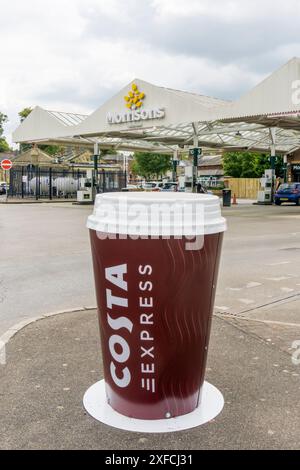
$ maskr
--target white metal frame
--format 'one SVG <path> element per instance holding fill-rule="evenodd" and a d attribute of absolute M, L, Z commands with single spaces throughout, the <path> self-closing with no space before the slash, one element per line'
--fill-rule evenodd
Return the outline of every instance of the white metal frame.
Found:
<path fill-rule="evenodd" d="M 35 142 L 45 143 L 62 144 L 93 148 L 97 142 L 101 148 L 112 148 L 116 150 L 161 152 L 173 154 L 177 150 L 182 151 L 188 147 L 194 145 L 195 135 L 197 136 L 198 144 L 203 147 L 233 150 L 268 151 L 273 143 L 271 130 L 274 126 L 274 118 L 270 119 L 270 128 L 267 124 L 267 117 L 262 124 L 257 118 L 257 122 L 245 121 L 228 122 L 219 120 L 219 121 L 192 123 L 165 126 L 158 126 L 140 129 L 130 129 L 101 133 L 96 137 L 77 136 L 42 139 Z M 287 121 L 292 120 L 295 125 L 296 118 L 289 116 L 284 119 L 278 118 L 276 122 L 276 153 L 288 154 L 300 148 L 300 130 L 287 128 Z M 57 119 L 67 130 L 87 119 L 86 115 L 46 110 L 46 112 Z M 280 127 L 283 121 L 286 127 Z"/>

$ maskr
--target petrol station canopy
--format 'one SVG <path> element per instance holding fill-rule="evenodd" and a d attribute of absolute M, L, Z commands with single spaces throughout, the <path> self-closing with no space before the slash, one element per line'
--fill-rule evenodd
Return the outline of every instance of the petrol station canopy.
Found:
<path fill-rule="evenodd" d="M 227 101 L 187 92 L 157 86 L 138 79 L 134 80 L 89 116 L 71 113 L 49 111 L 37 106 L 13 134 L 13 141 L 20 143 L 38 143 L 65 144 L 74 146 L 91 147 L 97 142 L 101 148 L 133 151 L 138 150 L 171 153 L 184 150 L 192 146 L 198 146 L 231 150 L 255 150 L 268 152 L 272 146 L 276 148 L 277 154 L 291 154 L 300 148 L 300 58 L 294 58 L 236 101 Z"/>

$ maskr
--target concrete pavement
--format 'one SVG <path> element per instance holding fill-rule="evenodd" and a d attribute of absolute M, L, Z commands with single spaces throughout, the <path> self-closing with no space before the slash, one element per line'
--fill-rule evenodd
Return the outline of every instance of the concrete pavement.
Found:
<path fill-rule="evenodd" d="M 254 331 L 245 333 L 244 325 L 234 325 L 228 319 L 214 318 L 206 379 L 221 390 L 225 398 L 225 407 L 221 415 L 205 426 L 174 434 L 152 435 L 120 431 L 97 422 L 87 415 L 82 405 L 82 398 L 88 387 L 103 377 L 96 311 L 61 315 L 34 323 L 18 333 L 9 343 L 7 349 L 7 365 L 0 368 L 0 394 L 1 398 L 0 417 L 0 449 L 93 449 L 128 450 L 144 449 L 153 450 L 230 449 L 295 449 L 299 448 L 300 414 L 299 394 L 300 390 L 299 366 L 292 366 L 291 355 L 265 339 L 259 338 Z"/>

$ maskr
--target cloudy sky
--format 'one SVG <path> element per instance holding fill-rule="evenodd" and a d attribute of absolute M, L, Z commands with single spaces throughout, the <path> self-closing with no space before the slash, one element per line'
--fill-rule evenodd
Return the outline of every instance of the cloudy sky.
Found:
<path fill-rule="evenodd" d="M 292 57 L 300 55 L 300 41 L 299 30 L 300 0 L 175 0 L 0 0 L 0 111 L 7 113 L 11 122 L 5 127 L 9 142 L 11 133 L 18 123 L 18 111 L 27 106 L 39 105 L 47 109 L 86 113 L 91 112 L 134 78 L 140 78 L 158 85 L 171 87 L 227 99 L 235 99 Z"/>

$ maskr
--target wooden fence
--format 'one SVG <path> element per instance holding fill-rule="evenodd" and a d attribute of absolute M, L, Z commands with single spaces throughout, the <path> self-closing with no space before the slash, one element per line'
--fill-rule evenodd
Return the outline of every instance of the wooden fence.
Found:
<path fill-rule="evenodd" d="M 8 181 L 9 177 L 8 175 L 5 175 L 5 173 L 0 166 L 0 181 Z"/>
<path fill-rule="evenodd" d="M 257 199 L 257 194 L 260 188 L 260 178 L 225 178 L 226 187 L 232 190 L 232 196 L 235 194 L 237 198 L 246 199 Z"/>

